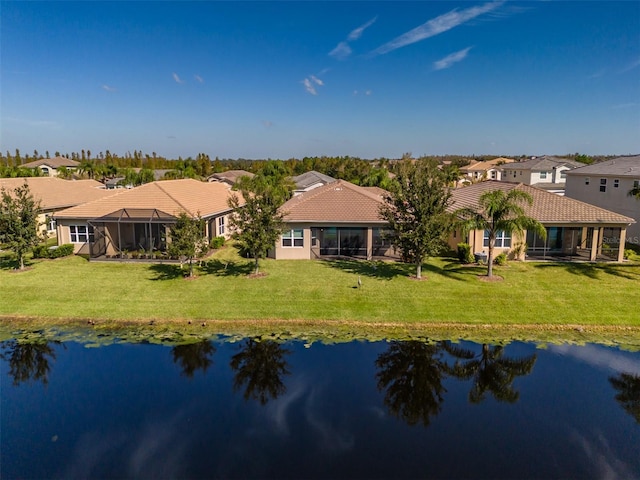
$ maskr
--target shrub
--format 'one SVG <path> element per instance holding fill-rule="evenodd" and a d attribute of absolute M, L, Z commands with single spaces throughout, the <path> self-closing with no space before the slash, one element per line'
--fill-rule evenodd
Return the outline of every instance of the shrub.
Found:
<path fill-rule="evenodd" d="M 505 252 L 503 252 L 501 253 L 495 257 L 494 262 L 494 264 L 501 266 L 503 266 L 507 264 L 507 253 Z"/>
<path fill-rule="evenodd" d="M 213 237 L 210 242 L 210 248 L 213 249 L 217 249 L 221 248 L 224 244 L 225 242 L 225 238 L 221 236 L 216 236 L 218 237 Z"/>
<path fill-rule="evenodd" d="M 46 245 L 42 244 L 33 248 L 33 259 L 49 258 L 49 249 Z"/>
<path fill-rule="evenodd" d="M 74 248 L 73 244 L 64 244 L 54 249 L 49 250 L 49 258 L 59 258 L 71 255 L 73 254 Z"/>
<path fill-rule="evenodd" d="M 625 249 L 624 250 L 624 258 L 626 259 L 630 259 L 638 255 L 633 249 L 627 248 Z"/>
<path fill-rule="evenodd" d="M 471 252 L 471 246 L 466 243 L 459 243 L 457 246 L 457 254 L 458 258 L 462 263 L 467 264 L 474 263 L 475 261 L 474 257 Z"/>

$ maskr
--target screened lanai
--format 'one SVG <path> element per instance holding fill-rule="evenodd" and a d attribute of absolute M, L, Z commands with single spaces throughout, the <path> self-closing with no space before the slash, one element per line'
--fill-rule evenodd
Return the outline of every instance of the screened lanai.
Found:
<path fill-rule="evenodd" d="M 116 255 L 129 252 L 141 252 L 152 253 L 158 251 L 166 251 L 166 236 L 168 228 L 176 222 L 176 217 L 156 209 L 123 208 L 88 222 L 89 226 L 93 228 L 94 240 L 90 245 L 90 256 L 94 258 L 105 255 Z"/>

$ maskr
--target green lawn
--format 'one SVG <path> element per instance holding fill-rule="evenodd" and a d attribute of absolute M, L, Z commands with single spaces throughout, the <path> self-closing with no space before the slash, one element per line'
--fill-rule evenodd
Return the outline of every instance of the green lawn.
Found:
<path fill-rule="evenodd" d="M 58 319 L 145 320 L 209 319 L 214 320 L 292 320 L 409 324 L 439 323 L 456 324 L 518 324 L 626 326 L 640 327 L 640 264 L 511 263 L 504 267 L 496 267 L 495 271 L 504 281 L 486 282 L 477 279 L 486 270 L 481 267 L 465 267 L 448 258 L 431 259 L 422 269 L 426 280 L 420 281 L 410 278 L 413 266 L 396 263 L 346 261 L 263 261 L 261 265 L 266 277 L 248 278 L 252 264 L 235 256 L 231 248 L 225 248 L 199 269 L 197 279 L 185 280 L 173 265 L 89 262 L 79 257 L 31 262 L 29 271 L 13 272 L 5 258 L 0 271 L 0 317 L 33 317 Z M 358 276 L 362 279 L 362 288 L 356 288 Z"/>

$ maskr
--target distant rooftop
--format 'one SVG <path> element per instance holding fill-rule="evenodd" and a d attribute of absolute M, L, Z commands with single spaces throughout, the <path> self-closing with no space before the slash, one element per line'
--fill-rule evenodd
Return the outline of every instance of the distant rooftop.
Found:
<path fill-rule="evenodd" d="M 567 173 L 573 174 L 602 175 L 630 176 L 640 178 L 640 155 L 633 156 L 620 157 L 590 165 L 580 167 Z"/>
<path fill-rule="evenodd" d="M 298 189 L 305 189 L 315 184 L 320 183 L 325 184 L 332 183 L 336 181 L 336 179 L 322 173 L 312 170 L 313 171 L 306 172 L 300 175 L 292 177 L 292 179 Z"/>
<path fill-rule="evenodd" d="M 68 159 L 64 157 L 52 157 L 54 158 L 41 159 L 26 163 L 20 166 L 28 168 L 35 168 L 41 166 L 48 166 L 56 169 L 62 167 L 73 168 L 77 168 L 81 163 L 74 160 Z"/>
<path fill-rule="evenodd" d="M 566 166 L 570 168 L 577 168 L 583 166 L 583 163 L 568 159 L 559 157 L 545 155 L 545 156 L 536 157 L 530 160 L 502 165 L 502 170 L 520 170 L 543 171 L 551 170 L 560 166 Z"/>

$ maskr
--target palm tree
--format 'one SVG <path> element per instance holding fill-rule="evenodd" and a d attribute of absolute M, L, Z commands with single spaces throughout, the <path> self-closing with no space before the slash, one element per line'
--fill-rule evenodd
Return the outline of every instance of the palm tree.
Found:
<path fill-rule="evenodd" d="M 173 359 L 174 363 L 178 363 L 182 370 L 182 374 L 189 378 L 192 378 L 196 370 L 202 370 L 203 374 L 213 363 L 211 357 L 216 351 L 212 341 L 204 340 L 196 343 L 176 346 L 172 348 Z"/>
<path fill-rule="evenodd" d="M 629 196 L 632 196 L 640 200 L 640 184 L 633 187 L 628 193 Z"/>
<path fill-rule="evenodd" d="M 473 385 L 469 395 L 469 402 L 474 403 L 480 403 L 485 397 L 487 391 L 491 393 L 496 400 L 513 403 L 519 399 L 519 393 L 513 387 L 513 382 L 517 376 L 528 375 L 532 370 L 536 360 L 536 354 L 520 359 L 512 359 L 504 357 L 504 348 L 500 346 L 490 346 L 483 343 L 481 352 L 477 354 L 471 350 L 466 349 L 445 342 L 444 349 L 453 356 L 464 361 L 457 360 L 453 367 L 449 367 L 452 376 L 465 380 L 473 378 Z"/>
<path fill-rule="evenodd" d="M 506 193 L 502 190 L 487 191 L 480 196 L 478 209 L 470 208 L 459 209 L 456 213 L 460 219 L 460 224 L 464 231 L 479 229 L 488 232 L 489 245 L 487 277 L 493 277 L 493 255 L 497 235 L 501 232 L 505 232 L 521 234 L 526 230 L 534 230 L 541 238 L 546 238 L 546 231 L 543 225 L 533 218 L 526 215 L 522 204 L 533 205 L 533 196 L 515 187 Z"/>
<path fill-rule="evenodd" d="M 640 376 L 626 373 L 622 373 L 615 377 L 610 377 L 609 381 L 618 393 L 615 398 L 626 411 L 635 418 L 636 422 L 640 425 Z"/>
<path fill-rule="evenodd" d="M 56 359 L 56 353 L 52 345 L 59 345 L 60 341 L 48 342 L 39 339 L 31 343 L 17 340 L 11 340 L 0 343 L 0 359 L 7 361 L 9 368 L 8 374 L 13 380 L 13 385 L 17 385 L 31 381 L 35 382 L 39 381 L 46 385 L 48 384 L 48 375 L 51 369 L 51 365 Z"/>

